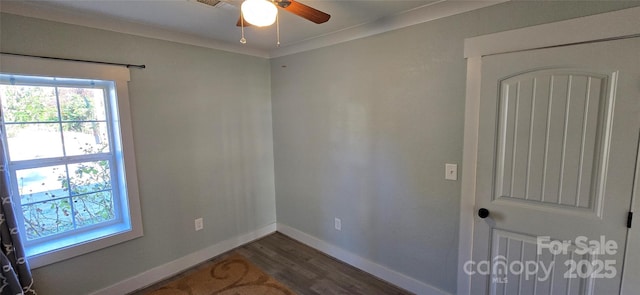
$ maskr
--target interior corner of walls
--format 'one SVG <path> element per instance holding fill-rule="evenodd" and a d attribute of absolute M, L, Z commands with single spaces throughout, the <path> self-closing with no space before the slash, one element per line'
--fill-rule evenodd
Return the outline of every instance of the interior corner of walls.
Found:
<path fill-rule="evenodd" d="M 151 269 L 132 277 L 91 293 L 92 295 L 126 294 L 144 288 L 162 280 L 168 278 L 185 270 L 226 252 L 263 237 L 275 232 L 277 228 L 274 222 L 263 227 L 247 233 L 233 237 L 210 246 L 177 259 Z"/>
<path fill-rule="evenodd" d="M 277 223 L 277 231 L 291 238 L 315 249 L 352 266 L 364 271 L 385 281 L 414 293 L 422 295 L 450 295 L 450 293 L 403 274 L 372 261 L 327 242 L 282 223 Z"/>

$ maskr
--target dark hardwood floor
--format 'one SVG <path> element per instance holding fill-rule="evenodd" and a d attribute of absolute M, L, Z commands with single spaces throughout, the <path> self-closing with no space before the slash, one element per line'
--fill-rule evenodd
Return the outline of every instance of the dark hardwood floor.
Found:
<path fill-rule="evenodd" d="M 369 274 L 335 259 L 279 233 L 275 233 L 245 245 L 233 250 L 241 254 L 261 269 L 297 293 L 303 295 L 309 294 L 314 295 L 353 294 L 371 295 L 376 294 L 412 294 L 412 293 L 383 281 Z M 175 278 L 173 277 L 130 294 L 134 295 L 142 295 L 158 288 Z M 187 275 L 192 271 L 188 270 L 175 277 Z"/>

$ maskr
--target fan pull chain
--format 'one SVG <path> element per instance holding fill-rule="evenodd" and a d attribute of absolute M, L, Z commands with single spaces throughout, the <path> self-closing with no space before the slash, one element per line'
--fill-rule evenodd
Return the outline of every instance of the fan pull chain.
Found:
<path fill-rule="evenodd" d="M 242 44 L 246 44 L 247 41 L 246 41 L 244 33 L 244 17 L 242 11 L 241 12 L 240 18 L 241 22 L 241 36 L 240 43 Z"/>
<path fill-rule="evenodd" d="M 277 40 L 277 47 L 280 47 L 280 36 L 279 19 L 279 12 L 277 12 L 276 15 L 276 24 Z"/>

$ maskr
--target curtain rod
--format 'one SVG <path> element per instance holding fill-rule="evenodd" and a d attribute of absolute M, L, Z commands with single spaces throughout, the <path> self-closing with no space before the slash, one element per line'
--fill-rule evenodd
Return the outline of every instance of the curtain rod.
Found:
<path fill-rule="evenodd" d="M 75 59 L 63 58 L 43 56 L 32 55 L 12 53 L 6 52 L 0 52 L 2 54 L 17 56 L 28 57 L 33 57 L 38 58 L 58 60 L 69 61 L 81 62 L 101 64 L 109 65 L 122 66 L 129 68 L 134 68 L 145 69 L 146 65 L 142 64 L 142 65 L 127 64 L 121 63 L 116 63 L 99 61 L 85 60 Z"/>

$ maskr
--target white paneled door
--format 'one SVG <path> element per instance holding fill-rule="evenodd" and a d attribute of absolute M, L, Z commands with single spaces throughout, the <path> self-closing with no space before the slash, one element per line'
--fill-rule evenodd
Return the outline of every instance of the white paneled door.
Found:
<path fill-rule="evenodd" d="M 627 220 L 632 194 L 640 121 L 640 37 L 618 40 L 485 56 L 482 62 L 476 193 L 476 214 L 474 228 L 473 261 L 464 266 L 472 275 L 471 288 L 473 294 L 619 294 L 627 231 Z"/>

